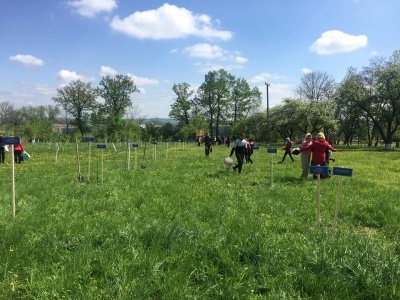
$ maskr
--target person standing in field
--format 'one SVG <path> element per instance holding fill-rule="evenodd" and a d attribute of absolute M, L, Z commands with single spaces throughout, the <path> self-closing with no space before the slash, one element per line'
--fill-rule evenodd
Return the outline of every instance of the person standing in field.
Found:
<path fill-rule="evenodd" d="M 5 157 L 5 145 L 3 145 L 2 140 L 3 133 L 0 130 L 0 163 L 4 163 Z"/>
<path fill-rule="evenodd" d="M 23 143 L 22 145 L 22 141 L 20 138 L 20 142 L 19 144 L 14 146 L 14 159 L 15 163 L 21 163 L 23 161 L 23 157 L 22 154 L 24 150 Z"/>
<path fill-rule="evenodd" d="M 213 141 L 212 138 L 208 132 L 204 137 L 203 142 L 205 145 L 205 156 L 209 158 L 210 150 L 212 146 Z"/>
<path fill-rule="evenodd" d="M 302 148 L 300 150 L 301 153 L 305 151 L 310 150 L 312 151 L 311 165 L 314 166 L 325 166 L 326 164 L 326 154 L 327 150 L 331 150 L 332 152 L 336 152 L 336 149 L 331 146 L 325 139 L 325 137 L 324 133 L 320 132 L 319 132 L 316 137 L 316 138 L 312 144 Z"/>
<path fill-rule="evenodd" d="M 200 135 L 197 139 L 197 147 L 200 147 L 202 138 Z"/>
<path fill-rule="evenodd" d="M 234 171 L 238 170 L 238 173 L 241 174 L 242 168 L 243 163 L 246 152 L 247 143 L 245 139 L 245 134 L 241 133 L 239 138 L 235 141 L 229 156 L 230 158 L 234 152 L 237 160 L 237 163 L 233 168 Z"/>
<path fill-rule="evenodd" d="M 247 145 L 246 150 L 246 163 L 250 163 L 253 164 L 253 162 L 251 158 L 252 153 L 253 155 L 253 151 L 254 141 L 252 139 L 248 139 L 246 138 Z"/>
<path fill-rule="evenodd" d="M 286 151 L 285 152 L 283 157 L 281 161 L 279 161 L 279 163 L 283 163 L 288 154 L 291 159 L 293 163 L 294 161 L 294 160 L 291 153 L 292 151 L 292 147 L 293 143 L 288 136 L 286 139 L 286 144 L 284 148 L 282 150 Z"/>
<path fill-rule="evenodd" d="M 311 149 L 301 152 L 300 152 L 302 171 L 300 179 L 304 180 L 307 179 L 309 171 L 310 160 L 311 156 Z M 311 133 L 307 133 L 304 138 L 301 145 L 301 148 L 304 148 L 308 146 L 312 145 L 312 137 Z"/>

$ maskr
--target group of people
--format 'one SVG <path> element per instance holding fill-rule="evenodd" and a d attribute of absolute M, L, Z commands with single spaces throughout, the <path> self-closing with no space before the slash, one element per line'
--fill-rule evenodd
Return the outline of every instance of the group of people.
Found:
<path fill-rule="evenodd" d="M 230 144 L 231 140 L 229 136 L 225 137 L 224 136 L 220 137 L 221 136 L 213 137 L 209 135 L 211 134 L 205 134 L 207 135 L 197 137 L 197 147 L 200 147 L 201 143 L 207 138 L 211 143 L 211 145 L 215 145 L 216 144 L 220 145 L 223 144 L 228 147 L 230 147 Z"/>
<path fill-rule="evenodd" d="M 310 160 L 312 166 L 328 166 L 331 159 L 334 163 L 334 159 L 330 157 L 331 153 L 336 151 L 336 149 L 332 147 L 332 143 L 326 140 L 324 133 L 320 132 L 317 135 L 315 140 L 312 139 L 312 133 L 307 133 L 302 141 L 301 146 L 299 150 L 301 159 L 302 171 L 300 179 L 305 180 L 309 173 Z M 282 160 L 278 162 L 282 164 L 288 154 L 291 159 L 293 163 L 292 150 L 293 143 L 290 138 L 286 138 L 286 146 L 281 150 L 285 150 Z"/>
<path fill-rule="evenodd" d="M 233 168 L 234 171 L 238 171 L 239 175 L 241 173 L 243 164 L 244 162 L 253 164 L 253 159 L 252 161 L 251 157 L 253 153 L 254 140 L 246 138 L 243 132 L 239 137 L 234 143 L 229 156 L 230 158 L 234 153 L 237 160 L 237 164 Z M 212 147 L 215 142 L 213 138 L 208 133 L 204 135 L 201 141 L 205 146 L 205 157 L 209 157 L 210 153 L 212 153 Z M 230 138 L 228 137 L 223 139 L 225 145 L 229 148 L 230 142 Z M 200 143 L 200 140 L 197 141 Z"/>
<path fill-rule="evenodd" d="M 254 141 L 245 137 L 245 133 L 241 133 L 238 139 L 236 140 L 235 141 L 230 153 L 229 157 L 231 157 L 234 153 L 235 155 L 237 160 L 237 164 L 233 167 L 233 172 L 237 170 L 239 174 L 241 174 L 242 168 L 244 162 L 253 164 L 251 157 L 253 153 Z"/>
<path fill-rule="evenodd" d="M 326 140 L 324 133 L 319 132 L 314 141 L 311 133 L 307 133 L 304 138 L 298 151 L 300 153 L 302 169 L 301 177 L 302 181 L 308 178 L 310 162 L 312 166 L 324 166 L 328 165 L 330 160 L 335 161 L 329 155 L 337 150 L 331 146 L 332 143 Z M 249 163 L 253 163 L 251 156 L 253 153 L 254 140 L 246 138 L 244 133 L 241 133 L 238 139 L 236 139 L 230 152 L 229 157 L 235 154 L 237 163 L 233 168 L 233 171 L 241 173 L 244 162 Z M 294 161 L 292 154 L 293 141 L 288 137 L 284 148 L 284 155 L 282 159 L 279 163 L 283 163 L 286 157 L 288 155 L 293 163 Z M 202 141 L 205 145 L 205 154 L 207 158 L 212 151 L 212 145 L 214 144 L 214 140 L 208 133 L 203 137 Z"/>
<path fill-rule="evenodd" d="M 24 149 L 21 138 L 20 140 L 20 142 L 18 145 L 14 145 L 14 161 L 17 163 L 21 163 L 23 160 L 23 155 Z M 3 144 L 3 138 L 2 140 L 3 134 L 4 133 L 0 132 L 0 163 L 4 163 L 5 159 L 5 153 L 8 146 L 9 145 Z"/>

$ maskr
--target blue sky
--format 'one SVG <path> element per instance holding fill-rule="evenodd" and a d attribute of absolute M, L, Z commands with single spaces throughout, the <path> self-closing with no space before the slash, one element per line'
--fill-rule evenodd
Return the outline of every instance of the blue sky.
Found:
<path fill-rule="evenodd" d="M 0 102 L 8 101 L 18 108 L 22 106 L 55 105 L 51 98 L 56 95 L 56 89 L 78 79 L 91 82 L 95 88 L 102 76 L 120 74 L 131 76 L 141 92 L 132 94 L 132 101 L 142 117 L 167 117 L 175 95 L 172 90 L 172 84 L 186 82 L 196 89 L 204 80 L 204 76 L 208 71 L 223 68 L 235 76 L 244 78 L 253 86 L 259 86 L 263 94 L 263 108 L 266 107 L 266 82 L 270 83 L 269 92 L 270 107 L 281 103 L 283 97 L 290 97 L 304 74 L 311 71 L 326 72 L 340 82 L 350 66 L 362 69 L 375 55 L 389 57 L 395 50 L 400 49 L 400 0 L 180 0 L 163 1 L 153 0 L 14 0 L 2 2 L 0 12 Z"/>

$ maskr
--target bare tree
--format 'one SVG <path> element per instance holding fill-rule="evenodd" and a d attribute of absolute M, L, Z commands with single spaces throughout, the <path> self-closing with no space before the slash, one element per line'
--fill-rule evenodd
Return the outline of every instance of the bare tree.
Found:
<path fill-rule="evenodd" d="M 314 101 L 319 102 L 324 100 L 328 100 L 332 99 L 336 88 L 336 84 L 334 78 L 325 72 L 316 71 L 303 75 L 301 79 L 301 83 L 295 90 L 301 100 L 306 101 Z"/>

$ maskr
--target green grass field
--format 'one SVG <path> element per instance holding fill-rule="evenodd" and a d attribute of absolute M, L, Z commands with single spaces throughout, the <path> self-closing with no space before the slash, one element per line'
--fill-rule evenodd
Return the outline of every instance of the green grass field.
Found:
<path fill-rule="evenodd" d="M 317 225 L 317 180 L 300 181 L 301 166 L 299 156 L 294 164 L 287 158 L 283 164 L 277 164 L 284 153 L 268 154 L 264 145 L 253 156 L 254 164 L 244 165 L 241 175 L 223 168 L 223 160 L 231 150 L 223 146 L 215 146 L 210 158 L 204 157 L 204 147 L 197 148 L 194 144 L 147 144 L 145 169 L 139 168 L 143 161 L 143 145 L 135 150 L 131 148 L 130 169 L 126 170 L 127 165 L 126 150 L 124 144 L 116 144 L 116 152 L 110 144 L 103 152 L 92 144 L 89 169 L 88 143 L 79 143 L 79 152 L 83 182 L 79 183 L 75 144 L 63 144 L 56 156 L 56 144 L 24 145 L 32 158 L 15 167 L 16 217 L 12 217 L 11 203 L 12 195 L 10 155 L 6 156 L 7 163 L 1 165 L 0 248 L 0 299 L 251 299 L 400 299 L 400 205 L 399 172 L 400 152 L 363 148 L 339 149 L 333 156 L 337 161 L 330 166 L 339 166 L 353 169 L 353 177 L 342 177 L 340 205 L 337 227 L 334 231 L 335 209 L 340 178 L 336 176 L 320 181 L 321 223 Z M 273 161 L 273 177 L 271 186 L 271 156 Z"/>

